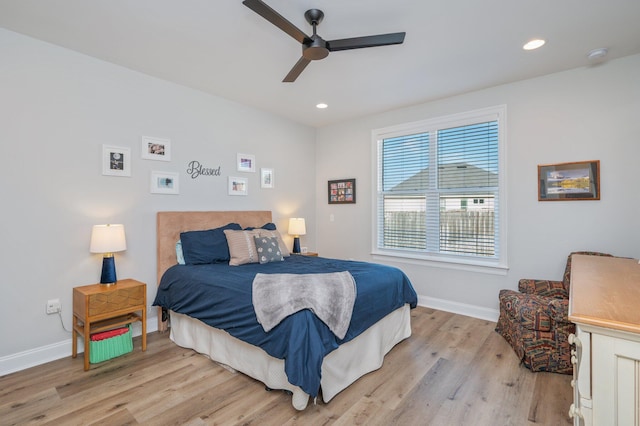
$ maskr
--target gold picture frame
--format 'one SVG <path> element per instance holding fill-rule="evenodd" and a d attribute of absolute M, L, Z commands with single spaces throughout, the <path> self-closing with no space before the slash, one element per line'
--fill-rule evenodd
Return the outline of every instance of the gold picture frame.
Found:
<path fill-rule="evenodd" d="M 573 162 L 543 165 L 538 165 L 538 201 L 565 201 L 588 200 L 600 200 L 600 160 L 590 161 Z"/>

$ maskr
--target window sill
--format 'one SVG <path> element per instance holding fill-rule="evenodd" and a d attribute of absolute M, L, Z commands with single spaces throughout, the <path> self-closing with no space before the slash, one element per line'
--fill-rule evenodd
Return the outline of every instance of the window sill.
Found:
<path fill-rule="evenodd" d="M 389 260 L 416 265 L 458 270 L 506 276 L 508 271 L 508 266 L 495 261 L 485 261 L 467 258 L 456 258 L 449 256 L 422 255 L 404 252 L 400 253 L 379 251 L 375 251 L 371 253 L 374 260 Z"/>

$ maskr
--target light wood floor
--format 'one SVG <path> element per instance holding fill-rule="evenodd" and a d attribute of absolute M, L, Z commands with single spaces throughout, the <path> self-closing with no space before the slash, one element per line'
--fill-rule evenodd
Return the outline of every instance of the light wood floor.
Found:
<path fill-rule="evenodd" d="M 494 330 L 495 323 L 419 307 L 412 311 L 412 336 L 395 347 L 386 357 L 382 368 L 363 377 L 328 403 L 311 404 L 301 413 L 292 408 L 289 396 L 280 391 L 266 391 L 263 385 L 239 373 L 232 373 L 193 351 L 179 348 L 168 339 L 168 334 L 153 333 L 149 335 L 147 352 L 141 352 L 139 338 L 134 339 L 134 352 L 94 366 L 84 373 L 82 357 L 62 359 L 0 378 L 0 424 L 111 425 L 214 425 L 355 425 L 560 425 L 571 424 L 567 415 L 571 397 L 570 376 L 547 373 L 532 373 L 520 365 L 511 348 Z"/>

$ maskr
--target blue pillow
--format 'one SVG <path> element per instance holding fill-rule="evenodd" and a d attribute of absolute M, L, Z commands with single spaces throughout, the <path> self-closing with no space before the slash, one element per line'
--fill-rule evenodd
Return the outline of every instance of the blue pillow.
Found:
<path fill-rule="evenodd" d="M 229 262 L 230 256 L 226 237 L 223 231 L 227 229 L 234 230 L 242 230 L 242 227 L 236 223 L 230 223 L 222 227 L 208 230 L 198 231 L 190 231 L 181 233 L 180 238 L 185 264 L 190 265 Z"/>
<path fill-rule="evenodd" d="M 272 231 L 277 229 L 275 224 L 273 223 L 267 223 L 260 228 L 260 229 L 271 230 L 273 230 Z M 246 230 L 250 230 L 257 229 L 254 227 L 248 227 L 244 229 Z"/>

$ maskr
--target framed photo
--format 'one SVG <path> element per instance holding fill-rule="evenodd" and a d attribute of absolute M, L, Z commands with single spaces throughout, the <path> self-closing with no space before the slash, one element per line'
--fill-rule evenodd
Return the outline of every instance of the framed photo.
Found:
<path fill-rule="evenodd" d="M 179 173 L 169 172 L 163 172 L 151 171 L 151 183 L 150 192 L 160 194 L 179 194 Z"/>
<path fill-rule="evenodd" d="M 141 155 L 143 159 L 165 161 L 171 161 L 171 143 L 169 139 L 164 139 L 146 136 L 142 136 L 141 149 Z"/>
<path fill-rule="evenodd" d="M 356 179 L 342 179 L 338 180 L 334 180 L 328 181 L 328 204 L 352 204 L 356 203 Z"/>
<path fill-rule="evenodd" d="M 242 172 L 255 172 L 255 156 L 246 154 L 242 154 L 238 153 L 237 156 L 237 171 Z"/>
<path fill-rule="evenodd" d="M 103 145 L 103 157 L 102 161 L 103 165 L 102 175 L 130 177 L 131 175 L 131 153 L 129 148 L 115 146 Z"/>
<path fill-rule="evenodd" d="M 261 168 L 261 188 L 266 188 L 270 189 L 274 188 L 274 170 L 270 168 Z"/>
<path fill-rule="evenodd" d="M 563 201 L 586 200 L 600 200 L 600 174 L 599 170 L 600 160 L 590 161 L 563 163 L 538 166 L 538 201 Z"/>
<path fill-rule="evenodd" d="M 229 176 L 228 181 L 228 195 L 246 196 L 248 193 L 248 178 L 235 177 Z"/>

